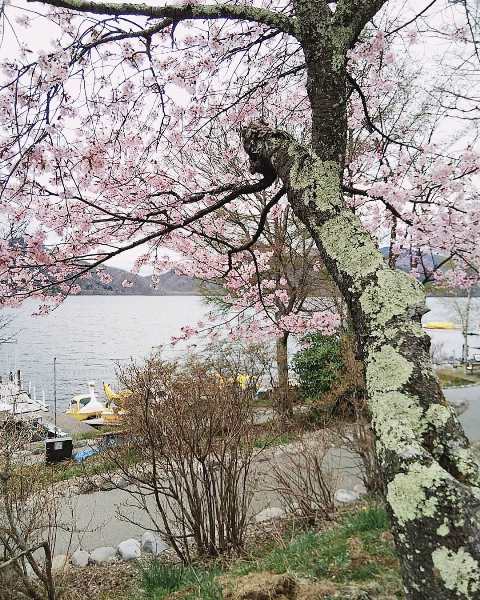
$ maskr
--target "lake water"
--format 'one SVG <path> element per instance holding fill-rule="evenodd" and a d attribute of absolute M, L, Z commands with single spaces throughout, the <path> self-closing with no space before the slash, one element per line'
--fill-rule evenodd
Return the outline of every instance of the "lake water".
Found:
<path fill-rule="evenodd" d="M 139 360 L 156 351 L 158 346 L 167 344 L 172 336 L 179 334 L 181 325 L 197 323 L 209 310 L 200 297 L 181 296 L 169 297 L 141 296 L 81 296 L 68 298 L 61 306 L 47 316 L 31 317 L 31 305 L 14 312 L 12 327 L 16 332 L 16 343 L 0 346 L 0 374 L 21 367 L 26 384 L 30 381 L 36 386 L 38 397 L 44 389 L 48 403 L 53 399 L 53 358 L 57 356 L 57 395 L 59 408 L 64 409 L 74 394 L 87 392 L 87 381 L 97 381 L 97 388 L 100 392 L 102 381 L 115 383 L 116 364 L 126 364 L 131 358 Z M 462 418 L 470 438 L 480 440 L 480 387 L 447 392 L 453 399 L 469 399 L 470 408 Z M 461 357 L 463 339 L 459 331 L 430 331 L 433 342 L 443 355 Z M 459 321 L 454 304 L 458 299 L 428 298 L 430 310 L 423 321 Z M 471 330 L 478 331 L 480 322 L 480 299 L 473 299 Z M 162 356 L 168 358 L 185 353 L 185 347 L 179 346 L 174 350 L 162 350 Z M 480 337 L 471 336 L 471 346 L 480 346 Z M 471 353 L 480 352 L 472 349 Z"/>
<path fill-rule="evenodd" d="M 185 296 L 166 297 L 152 296 L 80 296 L 69 298 L 48 316 L 31 317 L 32 305 L 14 312 L 14 320 L 10 328 L 16 331 L 16 343 L 0 346 L 0 374 L 21 368 L 26 386 L 30 380 L 36 386 L 38 398 L 43 388 L 49 403 L 53 396 L 53 358 L 57 357 L 57 392 L 58 406 L 65 408 L 73 394 L 88 393 L 87 382 L 92 380 L 97 382 L 97 388 L 100 392 L 102 381 L 115 384 L 116 364 L 127 364 L 131 358 L 140 359 L 158 350 L 158 346 L 168 343 L 172 336 L 179 334 L 181 325 L 196 323 L 208 310 L 201 298 Z M 171 357 L 174 351 L 163 351 L 162 356 Z M 174 352 L 181 354 L 183 346 L 179 346 Z"/>

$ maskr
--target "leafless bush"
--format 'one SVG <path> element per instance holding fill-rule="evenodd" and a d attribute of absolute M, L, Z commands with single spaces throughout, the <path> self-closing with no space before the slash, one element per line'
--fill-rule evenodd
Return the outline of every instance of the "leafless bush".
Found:
<path fill-rule="evenodd" d="M 353 419 L 345 420 L 337 419 L 330 422 L 329 429 L 333 435 L 334 444 L 338 447 L 346 450 L 353 456 L 354 462 L 353 468 L 360 473 L 363 484 L 368 492 L 381 495 L 383 490 L 383 485 L 380 467 L 377 460 L 375 450 L 375 441 L 372 429 L 362 401 L 359 405 L 353 405 L 354 414 Z"/>
<path fill-rule="evenodd" d="M 376 458 L 373 433 L 366 404 L 366 393 L 364 379 L 363 364 L 356 358 L 354 340 L 346 335 L 342 340 L 342 358 L 344 365 L 341 378 L 331 390 L 323 396 L 322 401 L 326 406 L 334 406 L 335 410 L 325 418 L 324 423 L 333 436 L 333 443 L 339 448 L 346 449 L 353 458 L 355 471 L 360 472 L 363 483 L 368 491 L 375 494 L 381 493 L 383 485 L 379 466 Z"/>
<path fill-rule="evenodd" d="M 336 471 L 332 462 L 332 456 L 328 457 L 330 447 L 324 435 L 317 434 L 304 438 L 295 444 L 293 448 L 286 449 L 280 453 L 278 460 L 272 463 L 274 490 L 280 497 L 287 511 L 298 516 L 309 525 L 314 524 L 318 519 L 331 520 L 335 512 L 334 497 L 336 486 Z"/>
<path fill-rule="evenodd" d="M 430 348 L 430 356 L 433 364 L 438 365 L 447 361 L 448 356 L 445 350 L 445 346 L 443 342 L 432 342 Z"/>
<path fill-rule="evenodd" d="M 253 491 L 254 479 L 251 475 L 252 462 L 255 454 L 250 392 L 228 378 L 221 377 L 207 365 L 192 360 L 184 367 L 150 359 L 143 368 L 132 365 L 121 374 L 122 381 L 132 393 L 127 403 L 129 436 L 121 451 L 112 447 L 108 452 L 128 482 L 131 499 L 130 507 L 140 508 L 148 514 L 153 530 L 160 532 L 183 562 L 190 562 L 193 548 L 200 556 L 215 556 L 243 546 L 247 522 L 247 514 Z M 122 517 L 132 521 L 126 510 Z M 135 461 L 127 460 L 127 456 L 135 456 Z"/>
<path fill-rule="evenodd" d="M 4 590 L 2 600 L 29 598 L 33 600 L 55 600 L 59 597 L 52 572 L 52 552 L 55 542 L 57 507 L 57 497 L 47 470 L 42 466 L 29 464 L 27 449 L 32 437 L 27 431 L 19 429 L 12 420 L 8 419 L 0 422 L 0 590 Z"/>

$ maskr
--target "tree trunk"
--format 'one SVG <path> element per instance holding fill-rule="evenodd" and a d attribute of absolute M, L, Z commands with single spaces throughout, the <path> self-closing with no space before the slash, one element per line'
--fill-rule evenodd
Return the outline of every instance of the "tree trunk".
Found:
<path fill-rule="evenodd" d="M 281 336 L 277 337 L 276 342 L 276 358 L 278 377 L 278 395 L 276 399 L 277 409 L 280 415 L 284 418 L 290 418 L 293 413 L 293 409 L 289 387 L 288 354 L 288 332 L 283 332 Z"/>
<path fill-rule="evenodd" d="M 262 122 L 249 124 L 242 133 L 244 147 L 250 158 L 252 172 L 277 175 L 285 185 L 293 210 L 309 229 L 327 267 L 346 301 L 355 329 L 359 350 L 365 366 L 369 409 L 376 438 L 376 452 L 383 474 L 386 497 L 408 598 L 413 600 L 467 598 L 480 598 L 479 468 L 470 451 L 468 442 L 454 412 L 447 404 L 434 374 L 429 355 L 430 339 L 421 327 L 420 320 L 425 311 L 425 294 L 421 285 L 408 275 L 388 267 L 375 243 L 353 212 L 344 206 L 342 190 L 343 161 L 320 158 L 315 152 L 297 143 L 286 133 L 273 130 Z"/>

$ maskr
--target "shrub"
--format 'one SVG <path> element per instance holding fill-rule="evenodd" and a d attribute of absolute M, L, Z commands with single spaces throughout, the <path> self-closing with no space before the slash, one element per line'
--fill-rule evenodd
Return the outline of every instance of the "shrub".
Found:
<path fill-rule="evenodd" d="M 305 344 L 304 348 L 296 353 L 293 359 L 293 368 L 299 380 L 302 395 L 306 398 L 312 399 L 316 399 L 326 392 L 330 390 L 336 381 L 343 366 L 340 338 L 332 335 L 328 336 L 316 333 L 305 336 L 303 340 Z"/>
<path fill-rule="evenodd" d="M 327 455 L 331 447 L 325 434 L 318 434 L 313 437 L 303 439 L 296 443 L 295 452 L 285 451 L 280 454 L 280 461 L 272 463 L 272 469 L 275 491 L 280 497 L 287 511 L 301 518 L 307 526 L 314 524 L 317 519 L 331 520 L 335 514 L 334 494 L 339 471 L 327 459 Z"/>
<path fill-rule="evenodd" d="M 130 485 L 129 492 L 138 507 L 146 512 L 155 529 L 164 537 L 184 563 L 191 562 L 193 548 L 199 556 L 214 556 L 242 548 L 248 523 L 247 516 L 256 481 L 252 473 L 252 462 L 256 454 L 253 415 L 251 407 L 251 391 L 240 386 L 229 378 L 222 378 L 207 364 L 192 360 L 183 366 L 150 359 L 142 369 L 132 364 L 122 375 L 122 382 L 132 391 L 126 404 L 128 431 L 124 444 L 140 455 L 140 460 L 133 464 L 123 459 L 130 453 L 115 447 L 106 451 Z M 125 513 L 124 517 L 131 521 L 131 514 Z"/>
<path fill-rule="evenodd" d="M 14 600 L 18 598 L 54 600 L 60 597 L 52 571 L 52 560 L 58 523 L 59 502 L 61 497 L 54 483 L 51 470 L 41 465 L 30 466 L 29 448 L 35 437 L 35 432 L 29 428 L 20 427 L 17 421 L 8 418 L 0 423 L 0 597 L 4 600 Z M 34 572 L 35 578 L 30 577 L 28 572 Z"/>

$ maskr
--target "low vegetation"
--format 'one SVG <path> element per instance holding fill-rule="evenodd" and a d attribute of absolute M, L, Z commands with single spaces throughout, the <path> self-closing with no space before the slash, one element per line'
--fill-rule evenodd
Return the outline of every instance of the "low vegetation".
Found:
<path fill-rule="evenodd" d="M 306 335 L 303 339 L 304 348 L 296 353 L 293 360 L 293 368 L 299 380 L 302 396 L 307 399 L 314 400 L 330 390 L 337 380 L 343 367 L 341 341 L 337 335 L 324 335 L 316 333 Z"/>
<path fill-rule="evenodd" d="M 362 590 L 368 591 L 368 598 L 390 599 L 403 597 L 398 562 L 395 556 L 387 515 L 383 508 L 375 504 L 369 504 L 344 514 L 335 525 L 324 531 L 315 529 L 299 530 L 292 525 L 284 532 L 250 544 L 249 551 L 244 557 L 234 559 L 228 564 L 216 562 L 186 567 L 156 560 L 141 565 L 139 575 L 138 588 L 131 596 L 138 600 L 162 600 L 168 598 L 181 598 L 187 600 L 221 600 L 225 598 L 258 598 L 254 595 L 231 594 L 239 585 L 254 584 L 256 577 L 265 578 L 263 584 L 274 575 L 284 575 L 293 579 L 301 592 L 297 597 L 312 598 L 359 598 L 366 597 L 359 594 Z M 316 596 L 308 595 L 308 589 L 315 590 Z M 281 599 L 289 598 L 288 594 Z"/>
<path fill-rule="evenodd" d="M 467 373 L 460 369 L 438 369 L 436 373 L 441 385 L 443 388 L 477 384 L 480 382 L 480 371 L 476 371 Z"/>

